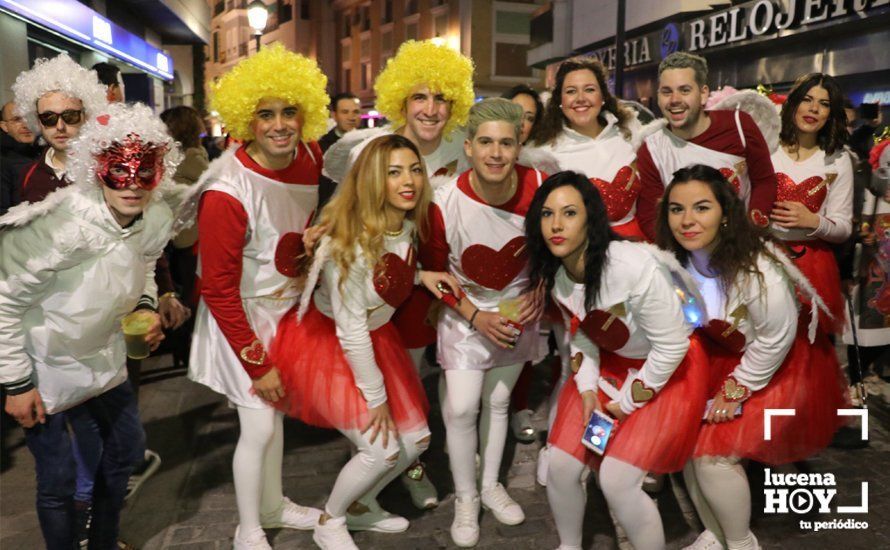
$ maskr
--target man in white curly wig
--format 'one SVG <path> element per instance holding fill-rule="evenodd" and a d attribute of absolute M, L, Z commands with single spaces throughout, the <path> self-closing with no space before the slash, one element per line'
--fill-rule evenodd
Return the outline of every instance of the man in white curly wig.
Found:
<path fill-rule="evenodd" d="M 115 103 L 85 124 L 71 146 L 67 172 L 72 184 L 53 193 L 40 203 L 19 205 L 0 218 L 0 378 L 7 395 L 5 410 L 24 427 L 26 442 L 35 459 L 37 475 L 37 513 L 47 548 L 76 548 L 74 499 L 76 470 L 69 424 L 76 437 L 88 424 L 98 424 L 102 445 L 92 500 L 92 520 L 89 534 L 90 548 L 116 548 L 120 515 L 132 466 L 143 457 L 145 443 L 132 386 L 127 379 L 125 343 L 121 328 L 122 317 L 141 308 L 149 327 L 144 341 L 153 349 L 164 339 L 157 310 L 157 290 L 154 280 L 155 263 L 173 231 L 173 208 L 162 199 L 171 200 L 172 175 L 182 156 L 160 120 L 144 105 L 127 106 Z"/>
<path fill-rule="evenodd" d="M 51 59 L 38 59 L 33 68 L 20 74 L 12 87 L 15 97 L 15 103 L 30 128 L 38 129 L 48 146 L 32 165 L 25 166 L 19 174 L 17 183 L 21 199 L 28 202 L 39 202 L 49 193 L 70 183 L 66 178 L 69 144 L 78 134 L 83 123 L 100 112 L 107 103 L 104 87 L 98 81 L 96 73 L 80 66 L 65 53 Z"/>

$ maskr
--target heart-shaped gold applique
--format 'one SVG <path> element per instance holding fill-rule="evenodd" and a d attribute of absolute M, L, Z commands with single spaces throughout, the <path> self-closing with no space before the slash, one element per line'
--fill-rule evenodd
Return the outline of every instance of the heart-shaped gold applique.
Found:
<path fill-rule="evenodd" d="M 639 379 L 635 379 L 631 386 L 631 394 L 632 400 L 636 403 L 640 403 L 649 401 L 654 397 L 655 393 L 653 389 L 646 387 L 644 383 Z"/>
<path fill-rule="evenodd" d="M 577 373 L 581 366 L 583 359 L 583 354 L 580 352 L 576 352 L 571 358 L 570 366 L 573 373 Z"/>
<path fill-rule="evenodd" d="M 750 392 L 748 388 L 738 383 L 733 377 L 729 377 L 724 381 L 723 388 L 723 397 L 728 402 L 737 402 L 747 398 Z"/>

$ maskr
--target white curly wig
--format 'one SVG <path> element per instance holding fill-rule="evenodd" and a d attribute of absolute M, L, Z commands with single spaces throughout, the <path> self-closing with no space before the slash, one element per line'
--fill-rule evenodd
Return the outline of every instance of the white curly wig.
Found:
<path fill-rule="evenodd" d="M 157 190 L 165 191 L 173 186 L 172 178 L 183 157 L 179 145 L 167 132 L 166 126 L 147 106 L 141 103 L 130 105 L 119 103 L 106 104 L 104 109 L 96 117 L 90 117 L 77 136 L 71 143 L 68 150 L 67 173 L 69 179 L 77 186 L 84 188 L 93 188 L 101 184 L 96 177 L 97 162 L 95 157 L 116 142 L 120 143 L 133 133 L 144 143 L 150 142 L 156 145 L 163 145 L 167 147 L 163 160 L 164 172 Z"/>
<path fill-rule="evenodd" d="M 38 132 L 41 127 L 37 118 L 37 101 L 46 94 L 52 92 L 60 92 L 70 97 L 81 100 L 87 118 L 95 117 L 107 104 L 107 100 L 105 87 L 101 85 L 95 72 L 80 66 L 64 53 L 50 59 L 41 58 L 37 60 L 33 68 L 20 73 L 12 87 L 17 110 L 25 119 L 29 127 Z"/>

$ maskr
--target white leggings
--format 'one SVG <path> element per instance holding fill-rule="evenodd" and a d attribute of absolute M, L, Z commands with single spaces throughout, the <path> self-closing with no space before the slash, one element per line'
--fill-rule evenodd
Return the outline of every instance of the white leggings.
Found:
<path fill-rule="evenodd" d="M 363 433 L 356 429 L 340 431 L 357 447 L 357 452 L 341 470 L 334 485 L 324 510 L 333 518 L 343 517 L 352 503 L 360 500 L 366 503 L 375 500 L 380 491 L 384 488 L 422 453 L 428 448 L 430 440 L 430 430 L 425 426 L 416 431 L 400 435 L 394 439 L 391 433 L 387 446 L 383 447 L 383 438 L 380 434 L 372 444 L 368 441 L 371 431 Z"/>
<path fill-rule="evenodd" d="M 237 410 L 241 429 L 233 459 L 233 474 L 241 533 L 247 533 L 261 527 L 260 514 L 274 512 L 281 504 L 283 499 L 282 488 L 283 432 L 283 414 L 270 407 L 259 409 L 238 406 Z"/>
<path fill-rule="evenodd" d="M 642 491 L 642 483 L 647 472 L 632 465 L 607 456 L 603 461 L 599 471 L 599 484 L 609 506 L 618 522 L 626 532 L 635 550 L 662 550 L 665 546 L 665 539 L 661 520 L 656 503 Z M 547 490 L 548 498 L 554 517 L 561 545 L 569 547 L 581 547 L 583 520 L 586 503 L 586 494 L 584 490 L 586 466 L 574 457 L 558 448 L 551 446 Z"/>
<path fill-rule="evenodd" d="M 726 545 L 729 550 L 746 550 L 756 548 L 755 539 L 750 531 L 751 499 L 749 484 L 745 471 L 738 459 L 727 457 L 703 457 L 689 462 L 684 469 L 684 477 L 688 491 L 705 528 L 713 532 L 718 538 L 726 541 Z"/>
<path fill-rule="evenodd" d="M 473 498 L 477 493 L 475 467 L 475 458 L 478 438 L 482 463 L 482 489 L 489 488 L 497 483 L 509 423 L 508 414 L 511 392 L 522 370 L 523 362 L 512 365 L 492 368 L 487 370 L 444 370 L 445 390 L 443 404 L 443 419 L 445 424 L 451 471 L 453 476 L 456 495 L 463 498 Z M 479 420 L 479 428 L 477 436 L 477 420 Z"/>

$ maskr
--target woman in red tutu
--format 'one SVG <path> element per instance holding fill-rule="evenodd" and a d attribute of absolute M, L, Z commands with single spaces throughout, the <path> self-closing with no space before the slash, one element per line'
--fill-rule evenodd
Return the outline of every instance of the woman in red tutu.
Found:
<path fill-rule="evenodd" d="M 782 108 L 781 145 L 771 156 L 777 178 L 777 202 L 771 214 L 772 237 L 786 241 L 795 263 L 812 284 L 834 318 L 823 315 L 820 324 L 826 333 L 839 332 L 845 321 L 844 299 L 841 292 L 839 271 L 831 245 L 845 242 L 851 234 L 853 211 L 853 172 L 851 160 L 844 148 L 848 135 L 841 88 L 832 76 L 813 72 L 798 79 Z"/>
<path fill-rule="evenodd" d="M 697 337 L 689 338 L 694 327 L 686 323 L 681 302 L 664 259 L 678 270 L 680 265 L 671 256 L 648 245 L 623 240 L 610 228 L 606 210 L 599 193 L 582 174 L 563 172 L 548 178 L 536 194 L 526 219 L 533 285 L 542 280 L 563 313 L 569 333 L 574 374 L 561 391 L 556 419 L 550 433 L 550 453 L 547 491 L 563 550 L 580 549 L 586 494 L 584 490 L 585 468 L 589 465 L 599 466 L 599 483 L 611 509 L 637 550 L 662 549 L 666 544 L 660 516 L 655 503 L 641 489 L 646 472 L 666 473 L 680 470 L 692 454 L 706 398 L 707 359 Z M 594 409 L 609 411 L 619 422 L 602 458 L 587 450 L 581 440 Z"/>
<path fill-rule="evenodd" d="M 801 460 L 826 446 L 840 423 L 836 410 L 845 405 L 840 373 L 834 350 L 823 333 L 817 335 L 818 309 L 825 307 L 805 277 L 777 248 L 764 242 L 760 231 L 749 223 L 744 206 L 719 171 L 701 164 L 677 171 L 659 207 L 656 229 L 659 245 L 672 251 L 693 277 L 704 308 L 702 324 L 710 360 L 709 396 L 713 398 L 697 440 L 693 461 L 684 472 L 692 499 L 707 530 L 688 548 L 724 548 L 739 550 L 760 548 L 750 528 L 751 499 L 747 478 L 739 460 L 751 459 L 771 465 Z M 768 408 L 795 409 L 795 415 L 772 417 L 770 438 L 764 434 L 764 410 Z M 812 303 L 811 315 L 800 316 L 794 287 Z"/>
<path fill-rule="evenodd" d="M 394 134 L 375 139 L 364 149 L 332 201 L 323 211 L 321 223 L 329 226 L 328 235 L 321 240 L 298 311 L 291 310 L 281 321 L 271 352 L 286 394 L 276 405 L 308 424 L 340 430 L 357 448 L 357 453 L 341 470 L 315 531 L 314 540 L 322 549 L 339 550 L 356 548 L 347 529 L 401 532 L 409 527 L 406 519 L 385 512 L 376 503 L 376 494 L 418 457 L 429 445 L 430 435 L 426 418 L 428 406 L 417 372 L 389 318 L 408 296 L 415 284 L 421 282 L 440 297 L 436 284 L 451 284 L 455 293 L 459 292 L 450 275 L 417 271 L 415 233 L 428 231 L 427 211 L 431 193 L 418 150 L 411 141 Z"/>

